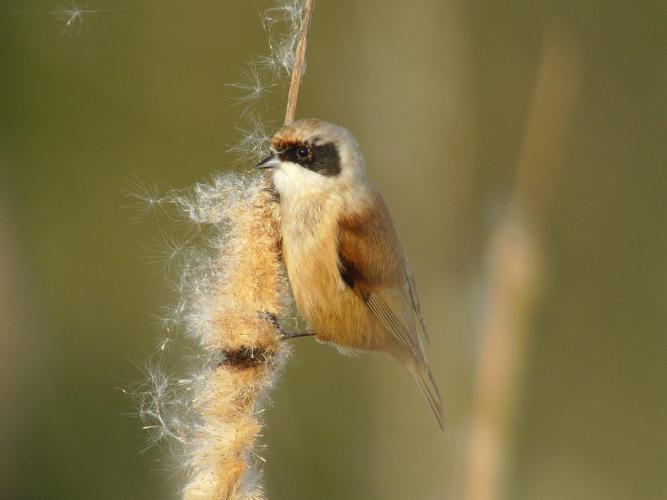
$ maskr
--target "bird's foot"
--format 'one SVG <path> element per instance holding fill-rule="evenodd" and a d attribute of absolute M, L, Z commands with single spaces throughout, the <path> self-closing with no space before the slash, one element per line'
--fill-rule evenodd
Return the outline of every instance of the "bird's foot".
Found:
<path fill-rule="evenodd" d="M 279 334 L 282 340 L 286 340 L 303 337 L 314 336 L 314 332 L 310 330 L 294 331 L 288 331 L 283 328 L 280 324 L 276 315 L 272 313 L 263 310 L 260 314 L 275 327 Z"/>

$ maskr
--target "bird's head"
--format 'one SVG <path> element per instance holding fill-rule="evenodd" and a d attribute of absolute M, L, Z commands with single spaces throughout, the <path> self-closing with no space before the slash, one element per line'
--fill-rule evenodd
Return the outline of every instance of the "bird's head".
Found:
<path fill-rule="evenodd" d="M 365 178 L 364 161 L 357 142 L 353 135 L 345 128 L 317 119 L 302 119 L 294 122 L 280 129 L 273 137 L 271 143 L 271 155 L 260 162 L 256 167 L 264 169 L 272 169 L 275 187 L 282 196 L 309 194 L 322 194 L 346 186 L 350 186 Z"/>

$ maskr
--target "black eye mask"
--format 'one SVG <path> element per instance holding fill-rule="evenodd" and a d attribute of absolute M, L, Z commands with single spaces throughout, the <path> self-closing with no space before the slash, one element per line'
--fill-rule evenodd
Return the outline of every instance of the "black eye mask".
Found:
<path fill-rule="evenodd" d="M 284 161 L 295 163 L 309 170 L 325 176 L 337 176 L 341 173 L 340 156 L 335 143 L 327 143 L 314 145 L 302 144 L 290 146 L 279 152 L 279 158 Z"/>

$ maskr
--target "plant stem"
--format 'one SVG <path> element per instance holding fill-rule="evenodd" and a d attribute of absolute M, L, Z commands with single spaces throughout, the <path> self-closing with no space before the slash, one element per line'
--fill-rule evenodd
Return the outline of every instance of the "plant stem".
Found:
<path fill-rule="evenodd" d="M 301 25 L 299 38 L 296 46 L 294 66 L 292 71 L 284 123 L 286 125 L 294 121 L 299 92 L 305 64 L 305 60 L 307 44 L 307 39 L 311 23 L 314 5 L 314 0 L 306 0 L 304 9 L 304 13 Z"/>
<path fill-rule="evenodd" d="M 552 30 L 547 33 L 537 81 L 534 90 L 509 207 L 491 237 L 487 251 L 488 267 L 487 301 L 481 331 L 482 344 L 477 367 L 475 397 L 464 482 L 464 500 L 500 500 L 503 496 L 514 413 L 521 391 L 521 373 L 530 337 L 530 323 L 539 305 L 546 266 L 542 244 L 548 225 L 548 216 L 560 171 L 570 123 L 579 88 L 579 65 L 576 51 L 563 36 L 568 34 Z"/>

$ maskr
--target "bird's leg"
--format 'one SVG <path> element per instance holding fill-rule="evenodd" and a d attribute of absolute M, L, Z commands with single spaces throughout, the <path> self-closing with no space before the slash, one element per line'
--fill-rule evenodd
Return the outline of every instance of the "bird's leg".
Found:
<path fill-rule="evenodd" d="M 294 331 L 286 331 L 281 328 L 279 329 L 282 339 L 286 340 L 304 337 L 315 336 L 314 332 L 310 330 Z"/>
<path fill-rule="evenodd" d="M 280 335 L 283 340 L 287 340 L 297 338 L 310 336 L 314 336 L 314 332 L 310 330 L 294 331 L 286 331 L 280 324 L 276 315 L 272 313 L 263 310 L 260 314 L 272 324 L 276 329 Z"/>

